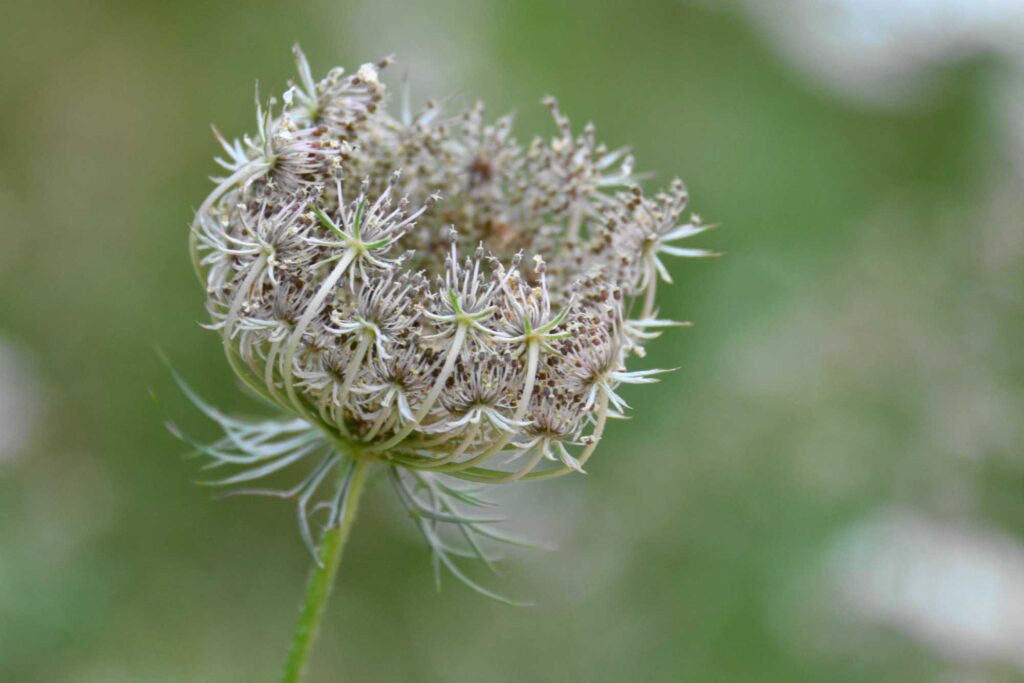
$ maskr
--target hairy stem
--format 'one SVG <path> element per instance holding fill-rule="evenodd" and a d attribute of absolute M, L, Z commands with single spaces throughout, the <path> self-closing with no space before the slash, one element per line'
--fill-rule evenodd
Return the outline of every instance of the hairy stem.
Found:
<path fill-rule="evenodd" d="M 527 358 L 526 377 L 521 395 L 515 412 L 512 418 L 514 422 L 521 422 L 528 410 L 535 383 L 540 350 L 539 342 L 532 340 L 527 343 Z M 505 447 L 514 436 L 514 432 L 507 432 L 491 446 L 479 455 L 450 467 L 450 471 L 459 471 L 470 468 L 493 457 Z"/>
<path fill-rule="evenodd" d="M 651 273 L 647 288 L 646 288 L 643 307 L 641 316 L 641 320 L 646 320 L 652 317 L 655 303 L 655 299 L 657 287 L 657 273 Z"/>
<path fill-rule="evenodd" d="M 479 432 L 481 428 L 481 424 L 483 417 L 481 420 L 471 424 L 463 436 L 460 444 L 449 454 L 438 459 L 434 462 L 430 464 L 429 468 L 435 468 L 455 461 L 464 454 Z"/>
<path fill-rule="evenodd" d="M 349 537 L 365 482 L 369 462 L 357 456 L 342 515 L 337 526 L 325 532 L 318 549 L 319 563 L 311 571 L 299 620 L 296 627 L 281 683 L 300 683 L 303 679 L 325 610 L 346 542 Z"/>
<path fill-rule="evenodd" d="M 256 261 L 252 264 L 242 283 L 233 297 L 224 325 L 222 334 L 225 348 L 228 352 L 232 352 L 230 341 L 233 333 L 233 329 L 238 320 L 239 313 L 243 304 L 250 293 L 255 280 L 261 275 L 268 260 L 267 254 L 261 254 Z"/>
<path fill-rule="evenodd" d="M 204 288 L 208 285 L 202 269 L 200 253 L 200 237 L 199 233 L 201 218 L 206 216 L 215 203 L 226 193 L 239 184 L 243 185 L 253 178 L 267 171 L 269 167 L 265 162 L 250 162 L 240 168 L 228 177 L 221 180 L 215 188 L 207 197 L 197 211 L 190 230 L 189 247 L 194 269 L 200 283 Z"/>
<path fill-rule="evenodd" d="M 347 398 L 354 380 L 363 363 L 368 348 L 373 340 L 372 333 L 364 330 L 345 374 L 343 384 L 336 402 L 337 408 L 336 423 L 340 433 L 344 436 L 348 437 L 348 431 L 345 421 L 345 409 Z"/>
<path fill-rule="evenodd" d="M 341 257 L 337 265 L 325 279 L 299 319 L 287 342 L 282 360 L 282 365 L 281 369 L 285 391 L 299 415 L 304 415 L 306 412 L 297 397 L 294 387 L 294 360 L 301 338 L 314 318 L 320 314 L 324 302 L 355 257 L 355 252 L 348 248 Z"/>
<path fill-rule="evenodd" d="M 446 361 L 423 403 L 414 415 L 414 421 L 410 422 L 397 433 L 381 445 L 373 448 L 374 451 L 383 451 L 394 447 L 404 439 L 419 425 L 429 412 L 445 386 L 447 380 L 453 372 L 467 334 L 467 325 L 459 324 L 450 347 L 448 351 Z"/>

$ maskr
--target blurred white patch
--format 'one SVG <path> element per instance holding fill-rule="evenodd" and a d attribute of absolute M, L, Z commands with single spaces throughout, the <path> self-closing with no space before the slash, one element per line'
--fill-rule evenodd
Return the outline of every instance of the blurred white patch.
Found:
<path fill-rule="evenodd" d="M 941 655 L 963 664 L 990 661 L 1009 662 L 1024 671 L 1024 545 L 1015 539 L 987 527 L 944 524 L 905 510 L 894 509 L 882 512 L 854 525 L 839 536 L 828 556 L 828 581 L 850 612 L 863 620 L 894 626 Z"/>
<path fill-rule="evenodd" d="M 746 10 L 769 36 L 779 51 L 812 77 L 852 98 L 880 105 L 897 105 L 913 101 L 929 91 L 940 68 L 980 55 L 991 55 L 1004 65 L 993 80 L 992 105 L 1001 130 L 1013 145 L 1009 147 L 1020 172 L 1024 176 L 1024 3 L 1019 0 L 746 0 Z"/>
<path fill-rule="evenodd" d="M 1015 0 L 747 0 L 748 11 L 771 35 L 780 50 L 802 67 L 855 96 L 880 101 L 905 100 L 927 86 L 927 68 L 957 61 L 982 53 L 991 53 L 1005 58 L 1020 68 L 1024 68 L 1024 3 Z"/>
<path fill-rule="evenodd" d="M 11 344 L 0 339 L 0 465 L 22 454 L 38 422 L 39 414 L 39 391 L 32 364 L 25 353 Z"/>

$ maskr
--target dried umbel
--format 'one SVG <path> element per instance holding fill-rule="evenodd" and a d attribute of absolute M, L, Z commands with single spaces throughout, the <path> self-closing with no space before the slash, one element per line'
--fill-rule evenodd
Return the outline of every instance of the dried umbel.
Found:
<path fill-rule="evenodd" d="M 236 485 L 294 469 L 302 471 L 294 488 L 241 491 L 296 498 L 303 537 L 314 546 L 313 519 L 329 530 L 343 523 L 357 468 L 381 462 L 430 543 L 437 568 L 443 565 L 468 582 L 452 558 L 468 554 L 490 562 L 483 540 L 511 540 L 469 509 L 485 503 L 460 480 L 488 484 L 582 472 L 598 447 L 608 419 L 622 416 L 629 407 L 617 393 L 622 383 L 650 383 L 658 370 L 629 370 L 648 342 L 673 323 L 658 318 L 655 297 L 658 281 L 671 282 L 662 256 L 705 257 L 710 252 L 677 246 L 676 242 L 706 230 L 697 216 L 686 216 L 687 190 L 678 179 L 652 197 L 641 193 L 627 149 L 610 150 L 596 140 L 593 125 L 575 133 L 553 97 L 544 101 L 555 121 L 555 135 L 520 145 L 512 136 L 511 116 L 488 123 L 479 104 L 457 114 L 446 114 L 434 103 L 389 114 L 379 72 L 389 60 L 363 66 L 351 76 L 336 68 L 316 82 L 302 53 L 296 49 L 299 77 L 278 102 L 257 103 L 257 135 L 230 143 L 217 134 L 228 156 L 217 160 L 228 172 L 197 211 L 192 229 L 193 259 L 207 292 L 209 313 L 233 368 L 246 385 L 286 414 L 279 420 L 255 422 L 229 418 L 206 406 L 227 433 L 219 442 L 201 448 L 215 466 L 235 469 L 215 484 Z M 460 550 L 441 531 L 457 531 L 468 545 Z"/>

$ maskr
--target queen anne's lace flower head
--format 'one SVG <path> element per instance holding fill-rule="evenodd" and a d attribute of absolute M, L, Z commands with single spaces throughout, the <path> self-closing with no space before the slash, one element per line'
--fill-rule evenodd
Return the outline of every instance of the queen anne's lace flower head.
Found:
<path fill-rule="evenodd" d="M 228 171 L 198 210 L 192 228 L 192 256 L 207 293 L 209 313 L 234 369 L 247 386 L 284 410 L 289 419 L 259 425 L 223 418 L 229 436 L 206 450 L 216 465 L 241 465 L 241 472 L 219 483 L 250 481 L 308 461 L 306 477 L 296 489 L 280 492 L 298 498 L 305 537 L 309 538 L 308 516 L 323 508 L 335 519 L 343 496 L 314 501 L 326 472 L 352 455 L 387 462 L 405 503 L 435 522 L 461 519 L 448 502 L 475 500 L 442 474 L 483 484 L 582 472 L 598 446 L 608 418 L 622 416 L 629 407 L 617 392 L 621 383 L 647 383 L 656 371 L 626 369 L 668 322 L 658 319 L 655 297 L 658 281 L 672 281 L 661 257 L 710 255 L 675 243 L 707 229 L 697 217 L 685 218 L 688 194 L 681 180 L 650 198 L 641 193 L 628 150 L 604 147 L 589 124 L 577 135 L 553 98 L 544 100 L 556 123 L 556 135 L 521 145 L 512 136 L 511 116 L 487 123 L 481 103 L 451 116 L 431 101 L 419 111 L 388 112 L 379 72 L 390 60 L 367 64 L 348 76 L 338 67 L 318 82 L 296 47 L 299 77 L 278 102 L 257 103 L 257 134 L 230 143 L 218 134 L 227 156 L 217 161 Z"/>

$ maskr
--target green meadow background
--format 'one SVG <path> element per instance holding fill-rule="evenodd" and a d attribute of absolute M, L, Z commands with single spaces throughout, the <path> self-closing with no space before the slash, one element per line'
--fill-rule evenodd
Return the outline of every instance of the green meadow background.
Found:
<path fill-rule="evenodd" d="M 493 115 L 515 110 L 519 140 L 554 132 L 540 98 L 555 93 L 578 127 L 591 120 L 611 147 L 630 143 L 652 186 L 680 175 L 690 185 L 693 209 L 720 227 L 691 244 L 725 252 L 722 259 L 671 262 L 675 286 L 661 290 L 662 316 L 696 323 L 657 342 L 642 366 L 679 368 L 658 385 L 625 388 L 633 417 L 612 425 L 587 475 L 503 490 L 516 521 L 512 527 L 558 543 L 557 552 L 515 552 L 504 565 L 503 592 L 537 601 L 529 610 L 494 604 L 450 579 L 435 593 L 426 546 L 382 479 L 372 485 L 348 549 L 310 676 L 316 682 L 809 681 L 1024 681 L 1024 144 L 1024 64 L 1000 49 L 1017 24 L 993 19 L 997 40 L 957 44 L 927 60 L 912 46 L 888 55 L 902 79 L 883 92 L 845 84 L 817 69 L 826 62 L 793 44 L 816 29 L 799 27 L 794 9 L 813 0 L 726 2 L 399 2 L 392 0 L 286 2 L 15 2 L 5 5 L 0 31 L 0 680 L 14 683 L 273 682 L 280 670 L 309 565 L 290 503 L 260 499 L 214 500 L 162 422 L 168 415 L 201 436 L 213 433 L 176 390 L 155 349 L 160 346 L 202 395 L 226 409 L 250 411 L 204 321 L 203 301 L 186 250 L 188 224 L 216 172 L 211 122 L 232 137 L 254 128 L 253 83 L 279 93 L 293 72 L 290 45 L 301 41 L 316 72 L 396 54 L 391 85 L 408 72 L 416 100 L 454 95 L 456 103 L 484 99 Z M 831 53 L 841 68 L 863 77 L 855 54 Z"/>

